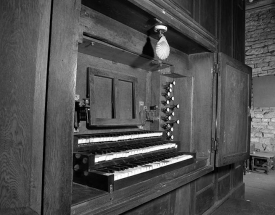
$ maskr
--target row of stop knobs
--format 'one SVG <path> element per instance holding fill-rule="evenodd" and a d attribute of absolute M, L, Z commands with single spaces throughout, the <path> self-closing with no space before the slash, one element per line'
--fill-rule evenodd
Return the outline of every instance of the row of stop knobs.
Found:
<path fill-rule="evenodd" d="M 175 81 L 171 81 L 173 82 L 168 82 L 164 85 L 163 86 L 164 92 L 162 92 L 162 95 L 164 99 L 161 102 L 163 106 L 162 105 L 161 112 L 162 112 L 161 117 L 160 117 L 163 122 L 162 121 L 161 127 L 165 130 L 166 136 L 168 140 L 173 140 L 174 138 L 173 133 L 174 127 L 173 129 L 174 124 L 179 124 L 179 120 L 175 120 L 172 118 L 176 115 L 175 114 L 174 110 L 179 108 L 179 104 L 174 104 L 173 88 L 175 85 L 176 84 Z"/>

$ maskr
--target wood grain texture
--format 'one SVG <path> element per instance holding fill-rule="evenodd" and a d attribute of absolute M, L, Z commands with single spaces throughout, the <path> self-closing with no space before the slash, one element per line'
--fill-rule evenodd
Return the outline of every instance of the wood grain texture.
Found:
<path fill-rule="evenodd" d="M 189 198 L 185 198 L 190 195 L 189 194 L 190 190 L 190 185 L 188 184 L 168 193 L 157 198 L 144 204 L 139 207 L 135 208 L 124 213 L 121 214 L 126 215 L 139 215 L 158 214 L 165 214 L 178 215 L 189 214 Z"/>
<path fill-rule="evenodd" d="M 218 3 L 217 5 L 218 1 L 217 0 L 209 1 L 211 2 L 206 2 L 202 0 L 196 0 L 194 1 L 193 12 L 193 19 L 195 20 L 204 28 L 210 33 L 214 36 L 217 37 L 217 27 Z"/>
<path fill-rule="evenodd" d="M 87 67 L 89 80 L 88 87 L 90 91 L 89 93 L 90 97 L 90 113 L 89 126 L 93 126 L 100 127 L 104 126 L 107 127 L 116 126 L 139 125 L 141 121 L 138 116 L 138 105 L 137 90 L 138 81 L 137 77 L 121 74 L 113 68 L 109 68 L 109 70 L 105 70 L 98 68 Z M 145 87 L 146 82 L 143 82 L 144 91 Z"/>
<path fill-rule="evenodd" d="M 36 215 L 40 214 L 40 212 L 38 213 L 33 210 L 30 208 L 26 208 L 22 207 L 24 208 L 19 208 L 5 209 L 1 210 L 3 209 L 0 209 L 0 214 L 3 215 L 24 215 L 22 214 L 26 215 L 24 214 L 29 215 Z"/>
<path fill-rule="evenodd" d="M 147 36 L 134 29 L 120 23 L 119 22 L 101 14 L 98 12 L 84 6 L 83 5 L 81 9 L 80 26 L 83 32 L 91 37 L 94 37 L 107 43 L 136 54 L 137 55 L 149 55 L 146 50 L 150 49 L 153 56 L 156 56 L 155 51 L 157 40 Z M 171 47 L 170 52 L 169 58 L 164 62 L 174 65 L 176 73 L 186 76 L 191 76 L 188 67 L 188 55 L 176 49 Z"/>
<path fill-rule="evenodd" d="M 169 31 L 167 31 L 165 35 L 170 43 L 171 46 L 188 54 L 205 51 L 214 47 L 206 47 L 208 46 L 216 45 L 216 40 L 212 37 L 203 29 L 186 14 L 180 10 L 175 4 L 168 1 L 136 1 L 134 0 L 121 2 L 115 0 L 111 2 L 104 0 L 98 1 L 83 1 L 84 5 L 91 8 L 124 24 L 141 32 L 145 35 L 150 34 L 151 37 L 158 39 L 157 35 L 154 33 L 152 28 L 155 23 L 154 19 L 155 17 L 160 20 L 169 25 Z M 163 12 L 163 8 L 165 8 L 165 13 Z"/>
<path fill-rule="evenodd" d="M 47 91 L 46 122 L 45 141 L 44 172 L 43 207 L 43 214 L 70 214 L 72 183 L 72 156 L 73 118 L 74 102 L 76 75 L 77 51 L 78 29 L 78 18 L 80 9 L 78 1 L 70 0 L 66 0 L 62 1 L 58 0 L 54 0 L 52 8 L 51 39 L 50 48 L 49 69 Z"/>
<path fill-rule="evenodd" d="M 169 173 L 155 177 L 149 180 L 115 192 L 111 195 L 101 197 L 93 200 L 89 200 L 84 203 L 75 204 L 72 208 L 72 213 L 79 214 L 77 213 L 90 214 L 97 214 L 112 215 L 119 214 L 126 211 L 138 206 L 160 196 L 161 196 L 170 191 L 176 189 L 205 174 L 213 170 L 212 168 L 204 167 L 206 162 L 198 162 L 195 166 L 201 163 L 200 168 L 196 171 L 193 165 L 191 165 Z M 189 170 L 193 169 L 193 171 L 186 174 Z"/>
<path fill-rule="evenodd" d="M 215 200 L 214 190 L 214 186 L 210 186 L 209 188 L 200 193 L 196 196 L 196 206 L 195 213 L 196 215 L 200 215 L 201 214 L 207 210 L 214 204 Z"/>
<path fill-rule="evenodd" d="M 174 214 L 173 211 L 174 208 L 173 205 L 175 202 L 175 192 L 171 192 L 164 195 L 151 201 L 146 203 L 139 207 L 133 209 L 124 213 L 121 214 L 123 215 L 138 215 L 157 214 Z"/>
<path fill-rule="evenodd" d="M 0 132 L 0 208 L 9 211 L 9 214 L 19 214 L 23 211 L 32 211 L 40 214 L 41 206 L 42 174 L 43 148 L 44 116 L 45 108 L 45 95 L 47 64 L 49 32 L 50 10 L 51 2 L 42 0 L 36 1 L 30 1 L 1 1 L 0 14 L 0 26 L 1 30 L 0 35 L 0 68 L 1 72 L 0 87 L 1 106 L 0 107 L 0 122 L 1 120 Z"/>
<path fill-rule="evenodd" d="M 230 192 L 231 188 L 231 179 L 230 175 L 226 175 L 228 176 L 221 178 L 223 179 L 219 179 L 217 183 L 218 183 L 218 200 L 221 200 L 223 198 Z"/>
<path fill-rule="evenodd" d="M 236 60 L 219 52 L 219 68 L 218 84 L 217 129 L 217 137 L 219 145 L 219 148 L 217 153 L 216 166 L 220 166 L 240 161 L 248 158 L 249 154 L 250 128 L 250 116 L 249 109 L 251 105 L 251 68 Z"/>
<path fill-rule="evenodd" d="M 192 77 L 185 77 L 176 80 L 176 84 L 174 92 L 175 99 L 174 104 L 179 104 L 180 108 L 175 110 L 177 118 L 178 119 L 180 120 L 180 124 L 174 126 L 174 130 L 175 136 L 177 136 L 180 143 L 179 149 L 185 151 L 190 151 L 194 150 L 192 142 L 192 121 L 193 113 L 192 109 L 193 93 L 193 89 L 194 85 Z"/>
<path fill-rule="evenodd" d="M 233 4 L 234 10 L 233 22 L 234 24 L 233 29 L 234 33 L 233 34 L 234 48 L 233 57 L 239 61 L 243 63 L 245 63 L 245 34 L 243 33 L 243 29 L 245 29 L 245 2 L 241 0 L 235 0 Z"/>
<path fill-rule="evenodd" d="M 218 25 L 218 29 L 219 51 L 224 53 L 228 55 L 229 56 L 233 57 L 233 48 L 234 50 L 233 41 L 233 1 L 229 0 L 219 0 L 218 2 L 219 6 L 218 21 L 219 19 Z"/>
<path fill-rule="evenodd" d="M 210 157 L 211 151 L 212 126 L 213 102 L 213 91 L 212 87 L 213 83 L 213 73 L 210 71 L 213 67 L 213 54 L 207 53 L 202 54 L 198 54 L 190 55 L 190 69 L 193 73 L 194 78 L 193 105 L 192 109 L 193 114 L 192 135 L 194 147 L 193 148 L 197 150 L 197 156 Z"/>
<path fill-rule="evenodd" d="M 186 13 L 191 16 L 192 16 L 193 10 L 193 4 L 194 0 L 170 0 L 173 4 L 176 4 L 174 5 L 180 8 Z"/>
<path fill-rule="evenodd" d="M 145 102 L 148 98 L 148 94 L 146 94 L 146 88 L 148 84 L 147 77 L 150 72 L 142 69 L 132 67 L 128 65 L 117 63 L 107 60 L 91 56 L 86 54 L 78 53 L 78 58 L 76 88 L 76 92 L 80 97 L 80 99 L 86 98 L 87 90 L 87 86 L 86 82 L 87 78 L 87 68 L 93 68 L 93 70 L 108 71 L 105 73 L 113 77 L 130 77 L 136 79 L 135 83 L 136 87 L 136 108 L 136 125 L 139 120 L 138 109 L 138 105 L 139 101 Z M 86 129 L 86 122 L 82 121 L 80 124 L 79 133 L 83 133 L 108 132 L 112 130 L 114 131 L 114 128 L 109 128 L 108 130 L 100 128 L 96 129 Z M 116 122 L 121 123 L 128 121 L 133 121 L 134 119 L 130 120 L 116 120 Z M 115 131 L 120 131 L 124 129 L 122 129 L 116 128 Z M 105 116 L 109 116 L 106 113 Z"/>
<path fill-rule="evenodd" d="M 235 187 L 241 183 L 243 182 L 243 164 L 239 165 L 235 165 L 235 168 L 231 171 L 233 171 L 232 177 L 233 181 L 232 182 L 232 186 Z"/>
<path fill-rule="evenodd" d="M 200 191 L 211 184 L 213 184 L 215 179 L 215 178 L 213 173 L 215 172 L 212 172 L 208 174 L 204 176 L 203 176 L 200 178 L 196 180 L 196 192 L 199 192 Z"/>
<path fill-rule="evenodd" d="M 190 210 L 189 206 L 191 202 L 191 199 L 189 198 L 191 190 L 190 187 L 190 183 L 186 185 L 179 188 L 180 189 L 175 190 L 176 194 L 175 198 L 175 202 L 173 212 L 174 210 L 174 215 L 190 214 Z"/>

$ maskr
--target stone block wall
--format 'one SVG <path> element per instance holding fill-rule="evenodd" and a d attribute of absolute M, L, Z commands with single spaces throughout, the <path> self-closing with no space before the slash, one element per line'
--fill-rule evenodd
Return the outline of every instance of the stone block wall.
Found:
<path fill-rule="evenodd" d="M 246 41 L 245 48 L 246 50 L 245 63 L 252 68 L 252 77 L 259 76 L 271 75 L 275 75 L 275 8 L 274 4 L 273 4 L 262 7 L 250 9 L 246 11 Z M 251 129 L 251 148 L 259 149 L 260 151 L 264 151 L 275 152 L 275 107 L 259 107 L 261 108 L 252 107 L 251 116 L 252 116 Z M 253 84 L 252 86 L 252 94 L 253 92 Z M 253 103 L 253 97 L 252 99 L 252 105 Z M 260 0 L 263 2 L 265 0 Z"/>
<path fill-rule="evenodd" d="M 264 8 L 261 10 L 250 10 L 246 11 L 246 46 L 245 44 L 246 52 L 246 59 L 245 61 L 248 66 L 252 67 L 252 77 L 259 76 L 275 74 L 275 7 L 270 8 Z"/>
<path fill-rule="evenodd" d="M 269 107 L 265 108 L 254 108 L 251 112 L 252 121 L 251 124 L 251 145 L 255 145 L 255 149 L 259 149 L 261 151 L 275 152 L 275 107 Z"/>

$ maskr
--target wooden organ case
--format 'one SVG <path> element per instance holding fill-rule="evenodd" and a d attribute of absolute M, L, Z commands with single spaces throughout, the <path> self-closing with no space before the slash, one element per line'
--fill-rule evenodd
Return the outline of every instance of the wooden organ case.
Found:
<path fill-rule="evenodd" d="M 81 38 L 78 48 L 76 91 L 77 96 L 76 105 L 73 161 L 73 212 L 77 213 L 84 210 L 107 214 L 118 214 L 162 195 L 212 171 L 215 165 L 220 166 L 243 160 L 247 157 L 249 116 L 247 114 L 250 104 L 250 70 L 239 62 L 221 53 L 210 53 L 215 50 L 216 40 L 211 41 L 214 46 L 208 44 L 200 45 L 199 41 L 194 41 L 185 36 L 169 22 L 165 21 L 169 29 L 165 34 L 171 47 L 171 53 L 167 60 L 161 61 L 156 56 L 155 49 L 159 36 L 152 30 L 155 24 L 165 20 L 157 20 L 152 14 L 142 11 L 139 3 L 98 1 L 83 1 L 80 18 Z M 217 150 L 217 143 L 232 145 L 223 149 Z M 224 108 L 236 117 L 230 118 L 225 116 Z M 139 21 L 130 21 L 124 17 L 131 16 Z M 245 143 L 237 150 L 240 141 Z M 241 109 L 236 115 L 235 108 Z M 229 129 L 235 124 L 235 130 Z M 216 160 L 213 159 L 216 152 Z"/>
<path fill-rule="evenodd" d="M 199 215 L 217 206 L 236 191 L 243 194 L 242 166 L 241 162 L 247 157 L 249 144 L 250 69 L 242 63 L 244 58 L 244 1 L 240 0 L 99 0 L 68 0 L 38 1 L 26 0 L 22 3 L 3 0 L 1 4 L 1 41 L 0 52 L 1 66 L 0 92 L 1 96 L 0 117 L 2 124 L 0 128 L 0 214 L 111 214 L 182 214 Z M 158 59 L 155 49 L 160 35 L 154 31 L 155 24 L 163 24 L 169 28 L 164 34 L 170 46 L 170 56 L 165 60 Z"/>
<path fill-rule="evenodd" d="M 73 212 L 78 213 L 84 209 L 95 213 L 118 214 L 162 195 L 210 172 L 213 168 L 240 161 L 247 157 L 248 135 L 241 135 L 248 132 L 249 118 L 248 112 L 250 104 L 250 70 L 239 62 L 221 53 L 210 53 L 215 51 L 216 41 L 212 41 L 213 46 L 206 43 L 202 44 L 185 36 L 169 21 L 154 17 L 151 13 L 143 13 L 140 3 L 97 1 L 83 1 L 80 18 L 81 40 L 78 47 L 76 90 L 77 95 L 75 117 L 75 125 L 73 163 Z M 159 37 L 152 29 L 158 22 L 163 22 L 169 27 L 165 35 L 171 48 L 171 53 L 167 60 L 160 61 L 154 52 Z M 81 202 L 89 202 L 89 208 L 83 207 Z M 136 22 L 124 18 L 132 15 Z M 228 118 L 226 113 L 234 114 L 234 117 Z M 209 37 L 205 32 L 201 32 L 204 37 Z M 218 146 L 229 145 L 217 150 Z M 243 141 L 242 147 L 236 146 Z M 128 202 L 127 207 L 123 202 Z"/>

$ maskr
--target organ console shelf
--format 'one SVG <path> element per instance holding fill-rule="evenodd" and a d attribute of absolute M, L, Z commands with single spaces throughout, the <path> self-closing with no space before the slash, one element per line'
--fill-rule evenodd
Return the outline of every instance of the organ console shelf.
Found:
<path fill-rule="evenodd" d="M 149 179 L 162 174 L 194 163 L 196 158 L 196 154 L 188 152 L 178 152 L 178 142 L 164 140 L 163 132 L 157 131 L 142 131 L 133 131 L 96 134 L 75 135 L 74 140 L 74 151 L 73 162 L 74 182 L 109 192 L 112 192 Z"/>

